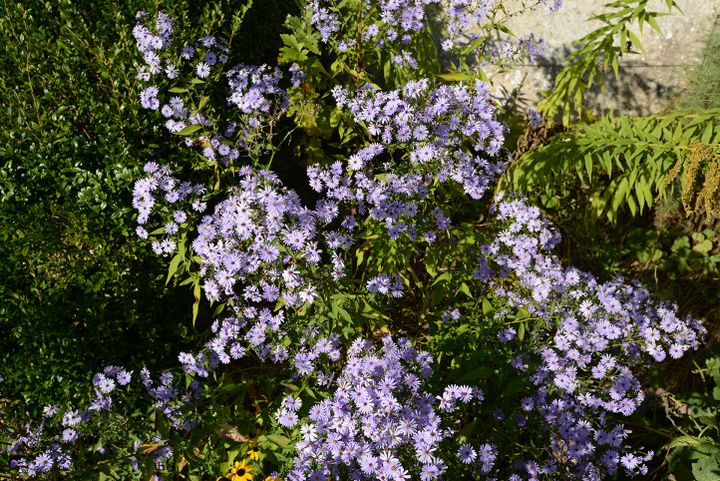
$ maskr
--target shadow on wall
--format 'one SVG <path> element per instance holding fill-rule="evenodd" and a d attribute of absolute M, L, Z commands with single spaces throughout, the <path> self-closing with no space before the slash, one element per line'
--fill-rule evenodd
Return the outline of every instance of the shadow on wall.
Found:
<path fill-rule="evenodd" d="M 585 93 L 585 107 L 600 116 L 612 112 L 634 115 L 647 115 L 661 111 L 670 105 L 673 98 L 678 92 L 678 79 L 686 66 L 669 61 L 661 65 L 649 63 L 633 58 L 637 56 L 631 54 L 629 60 L 620 64 L 619 77 L 616 78 L 610 66 L 604 75 L 604 89 L 596 80 Z M 562 68 L 565 60 L 573 50 L 567 45 L 538 60 L 538 67 L 549 81 L 555 78 Z"/>

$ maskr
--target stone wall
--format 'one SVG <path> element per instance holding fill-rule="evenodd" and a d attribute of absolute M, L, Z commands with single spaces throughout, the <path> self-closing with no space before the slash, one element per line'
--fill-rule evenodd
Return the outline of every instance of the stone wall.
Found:
<path fill-rule="evenodd" d="M 685 86 L 687 69 L 699 61 L 704 39 L 713 27 L 720 28 L 715 19 L 720 10 L 720 0 L 678 0 L 684 13 L 674 11 L 672 15 L 665 16 L 658 19 L 663 35 L 646 26 L 640 38 L 646 52 L 635 55 L 628 55 L 620 62 L 620 81 L 615 81 L 611 70 L 606 92 L 601 92 L 599 88 L 594 88 L 587 96 L 587 104 L 601 112 L 615 111 L 638 115 L 644 115 L 661 111 L 669 105 L 675 94 L 681 92 Z M 543 9 L 513 18 L 510 23 L 511 31 L 524 32 L 533 32 L 545 39 L 549 46 L 546 54 L 533 65 L 523 65 L 507 73 L 490 72 L 499 94 L 518 88 L 526 106 L 533 107 L 540 98 L 539 92 L 550 87 L 552 79 L 562 66 L 575 41 L 599 26 L 600 22 L 587 20 L 592 16 L 600 12 L 605 1 L 599 0 L 564 0 L 564 6 L 558 12 L 548 15 Z M 667 11 L 664 0 L 650 0 L 652 10 Z M 505 0 L 510 9 L 518 9 L 521 0 Z M 635 25 L 634 32 L 640 34 Z"/>

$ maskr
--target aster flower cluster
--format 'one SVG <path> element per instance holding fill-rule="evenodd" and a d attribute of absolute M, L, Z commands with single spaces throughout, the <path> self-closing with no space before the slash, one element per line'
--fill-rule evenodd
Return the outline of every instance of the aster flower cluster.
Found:
<path fill-rule="evenodd" d="M 163 51 L 170 50 L 173 46 L 174 25 L 172 19 L 165 13 L 159 12 L 151 29 L 146 24 L 150 18 L 149 13 L 140 11 L 136 16 L 137 22 L 133 30 L 133 34 L 138 50 L 143 53 L 144 64 L 138 72 L 138 78 L 146 82 L 150 81 L 153 76 L 159 75 L 171 80 L 176 79 L 180 72 L 179 67 L 181 61 L 198 61 L 191 66 L 197 77 L 203 79 L 209 77 L 212 67 L 225 64 L 228 60 L 229 49 L 224 39 L 211 36 L 202 37 L 196 44 L 185 46 L 182 50 L 179 60 L 168 56 L 163 59 Z"/>
<path fill-rule="evenodd" d="M 347 106 L 355 121 L 365 123 L 370 134 L 386 145 L 396 143 L 406 146 L 414 163 L 425 163 L 462 146 L 472 146 L 476 152 L 485 152 L 494 157 L 502 147 L 504 127 L 495 118 L 495 108 L 489 92 L 489 84 L 478 80 L 471 84 L 443 85 L 434 89 L 428 79 L 407 82 L 403 88 L 385 93 L 368 86 L 360 90 L 352 97 L 343 89 L 336 89 L 332 92 L 339 107 Z"/>
<path fill-rule="evenodd" d="M 292 359 L 294 367 L 299 376 L 317 376 L 317 384 L 323 387 L 329 387 L 337 374 L 325 372 L 321 369 L 318 369 L 318 364 L 322 361 L 337 361 L 342 355 L 344 348 L 337 335 L 323 336 L 321 332 L 314 326 L 306 328 L 306 331 L 299 341 L 297 350 Z"/>
<path fill-rule="evenodd" d="M 321 0 L 313 0 L 308 4 L 307 8 L 311 16 L 311 22 L 319 32 L 323 41 L 327 43 L 333 34 L 339 31 L 340 25 L 339 15 L 332 11 L 321 2 Z"/>
<path fill-rule="evenodd" d="M 543 320 L 548 327 L 539 327 L 538 338 L 547 338 L 533 353 L 538 362 L 532 369 L 523 361 L 516 363 L 519 369 L 527 371 L 538 392 L 528 401 L 527 409 L 541 414 L 550 433 L 552 455 L 559 466 L 571 467 L 588 479 L 600 479 L 603 472 L 613 474 L 621 467 L 631 474 L 645 474 L 647 455 L 621 454 L 627 433 L 621 425 L 614 425 L 609 419 L 614 415 L 628 416 L 637 410 L 644 398 L 640 382 L 631 369 L 650 361 L 662 361 L 668 356 L 677 359 L 689 350 L 698 348 L 707 330 L 694 318 L 677 318 L 675 307 L 653 299 L 649 292 L 637 284 L 629 284 L 618 279 L 601 283 L 590 274 L 574 268 L 565 268 L 549 252 L 561 239 L 536 208 L 519 199 L 499 200 L 496 209 L 496 218 L 504 226 L 492 243 L 483 246 L 481 265 L 474 275 L 493 287 L 496 294 L 505 298 L 510 306 L 526 309 L 531 315 Z"/>
<path fill-rule="evenodd" d="M 395 341 L 386 336 L 379 347 L 366 340 L 356 340 L 348 350 L 347 359 L 339 375 L 332 384 L 335 389 L 333 396 L 310 407 L 307 419 L 299 420 L 300 401 L 292 397 L 285 399 L 276 415 L 279 424 L 289 428 L 300 425 L 300 439 L 295 445 L 296 455 L 293 470 L 287 475 L 288 480 L 324 479 L 344 473 L 357 480 L 405 480 L 414 475 L 425 481 L 438 479 L 447 468 L 439 453 L 441 442 L 452 436 L 452 430 L 443 426 L 443 417 L 456 411 L 460 405 L 482 401 L 482 390 L 465 386 L 449 386 L 438 399 L 426 391 L 425 385 L 432 372 L 432 357 L 429 353 L 417 350 L 406 340 Z"/>
<path fill-rule="evenodd" d="M 74 446 L 81 438 L 80 433 L 83 427 L 101 413 L 110 411 L 113 405 L 111 394 L 119 388 L 127 386 L 131 382 L 132 373 L 115 366 L 107 366 L 102 372 L 94 374 L 92 382 L 96 396 L 84 410 L 69 409 L 62 412 L 56 405 L 45 406 L 41 420 L 34 428 L 29 422 L 23 434 L 15 439 L 6 452 L 12 456 L 11 467 L 17 468 L 20 476 L 34 478 L 53 471 L 70 471 L 73 466 L 70 454 Z"/>
<path fill-rule="evenodd" d="M 424 31 L 429 24 L 436 23 L 442 28 L 441 48 L 445 51 L 461 51 L 486 35 L 482 33 L 483 27 L 491 24 L 489 14 L 498 9 L 500 3 L 495 0 L 451 0 L 444 2 L 437 0 L 401 0 L 365 2 L 361 16 L 363 28 L 359 35 L 354 26 L 345 31 L 339 18 L 354 14 L 351 10 L 345 11 L 326 0 L 313 0 L 307 6 L 311 22 L 325 43 L 334 42 L 337 49 L 342 52 L 357 48 L 358 42 L 371 44 L 374 49 L 386 48 L 391 45 L 398 48 L 391 61 L 397 66 L 417 69 L 419 65 L 410 47 L 416 35 Z M 473 51 L 484 57 L 498 58 L 515 56 L 520 52 L 527 52 L 532 60 L 538 55 L 545 42 L 538 42 L 531 36 L 515 43 L 505 39 L 499 43 L 486 41 L 477 44 Z M 539 0 L 534 4 L 525 6 L 531 9 L 543 4 L 549 14 L 557 11 L 562 5 L 562 0 Z"/>
<path fill-rule="evenodd" d="M 277 121 L 287 110 L 289 95 L 280 85 L 284 74 L 279 68 L 266 65 L 255 66 L 240 64 L 228 70 L 226 76 L 230 90 L 227 100 L 229 105 L 236 107 L 239 113 L 235 115 L 222 136 L 216 134 L 211 142 L 213 150 L 205 149 L 204 154 L 210 160 L 221 158 L 225 166 L 229 166 L 231 161 L 238 157 L 238 149 L 242 152 L 249 152 L 258 147 L 265 137 L 264 127 Z M 291 82 L 297 82 L 301 72 L 290 67 Z M 237 139 L 233 145 L 233 138 Z"/>
<path fill-rule="evenodd" d="M 202 218 L 191 247 L 198 258 L 205 296 L 210 300 L 227 302 L 230 314 L 212 325 L 213 336 L 205 345 L 205 351 L 197 354 L 182 353 L 179 358 L 185 372 L 205 377 L 218 366 L 242 358 L 249 349 L 261 358 L 279 362 L 289 359 L 288 349 L 280 343 L 285 333 L 282 328 L 287 308 L 312 304 L 318 295 L 317 279 L 338 279 L 345 273 L 342 252 L 353 242 L 349 236 L 323 227 L 336 219 L 339 211 L 334 201 L 320 199 L 313 210 L 303 206 L 297 194 L 285 188 L 273 172 L 245 167 L 239 170 L 239 184 L 230 191 L 226 199 L 217 204 L 213 213 Z M 328 272 L 316 270 L 324 253 L 329 253 L 332 267 Z"/>
<path fill-rule="evenodd" d="M 356 122 L 364 124 L 375 142 L 368 144 L 349 157 L 346 163 L 337 162 L 326 168 L 311 166 L 308 170 L 311 188 L 349 207 L 358 207 L 356 211 L 384 224 L 391 238 L 399 238 L 402 234 L 412 239 L 421 234 L 431 241 L 436 237 L 434 231 L 448 228 L 447 219 L 442 210 L 433 206 L 421 210 L 419 205 L 436 184 L 452 180 L 462 185 L 466 194 L 476 200 L 483 196 L 496 176 L 504 170 L 504 163 L 487 160 L 498 154 L 502 145 L 504 128 L 495 118 L 495 112 L 486 84 L 478 81 L 472 86 L 460 85 L 432 87 L 427 79 L 407 83 L 405 88 L 385 93 L 368 87 L 358 92 L 353 99 L 341 87 L 333 90 L 338 106 L 348 108 Z"/>
<path fill-rule="evenodd" d="M 241 64 L 229 70 L 226 75 L 231 89 L 231 93 L 228 99 L 229 103 L 235 105 L 242 113 L 252 115 L 260 113 L 267 113 L 273 108 L 283 111 L 287 106 L 287 94 L 279 85 L 283 75 L 279 68 L 272 68 L 266 65 L 256 66 L 249 66 Z M 247 120 L 251 125 L 260 121 L 252 117 Z M 291 72 L 296 76 L 301 76 L 298 70 L 291 67 Z"/>
<path fill-rule="evenodd" d="M 541 3 L 544 4 L 548 13 L 553 13 L 559 10 L 563 5 L 563 0 L 541 0 Z"/>
<path fill-rule="evenodd" d="M 450 0 L 445 8 L 447 17 L 446 23 L 447 37 L 442 44 L 443 50 L 451 50 L 455 47 L 463 45 L 476 39 L 479 35 L 476 27 L 484 21 L 491 7 L 496 3 L 495 0 Z"/>
<path fill-rule="evenodd" d="M 546 52 L 548 47 L 547 42 L 543 39 L 539 39 L 533 34 L 531 34 L 526 37 L 519 39 L 517 44 L 520 49 L 526 52 L 531 63 L 533 63 Z"/>
<path fill-rule="evenodd" d="M 495 35 L 481 34 L 481 26 L 487 19 L 489 11 L 497 10 L 498 2 L 494 0 L 450 0 L 445 10 L 447 18 L 445 20 L 447 34 L 442 43 L 443 50 L 449 50 L 470 45 L 478 45 L 471 51 L 483 58 L 489 58 L 496 62 L 523 56 L 527 56 L 532 64 L 547 50 L 547 43 L 542 39 L 538 38 L 533 34 L 515 40 L 499 32 Z M 553 13 L 561 8 L 563 0 L 539 0 L 534 4 L 527 3 L 526 8 L 534 9 L 543 4 L 547 13 Z"/>
<path fill-rule="evenodd" d="M 155 402 L 155 406 L 167 419 L 171 421 L 171 425 L 178 430 L 189 431 L 196 425 L 185 417 L 183 408 L 194 404 L 200 396 L 202 392 L 202 388 L 198 381 L 192 381 L 188 386 L 184 393 L 181 394 L 180 390 L 173 384 L 175 377 L 172 373 L 168 372 L 161 373 L 157 382 L 153 380 L 149 371 L 144 367 L 140 373 L 141 380 L 146 391 Z"/>
<path fill-rule="evenodd" d="M 402 297 L 404 288 L 404 284 L 401 277 L 397 274 L 388 275 L 386 274 L 380 274 L 368 280 L 366 288 L 370 292 L 374 292 L 386 295 L 390 294 L 393 297 Z"/>
<path fill-rule="evenodd" d="M 196 78 L 189 88 L 172 87 L 168 89 L 169 95 L 162 92 L 153 84 L 141 91 L 141 103 L 144 108 L 160 111 L 168 131 L 186 136 L 185 146 L 198 147 L 208 166 L 232 167 L 240 157 L 265 145 L 263 129 L 269 122 L 274 122 L 287 109 L 288 95 L 279 85 L 283 76 L 281 70 L 266 65 L 256 66 L 240 65 L 226 69 L 229 50 L 224 39 L 208 35 L 181 50 L 178 63 L 173 55 L 173 24 L 167 15 L 160 13 L 153 28 L 146 26 L 149 15 L 140 11 L 134 33 L 138 48 L 144 55 L 145 65 L 140 69 L 139 78 L 144 81 L 169 79 L 174 81 L 186 64 L 191 66 L 192 75 L 204 80 L 213 71 L 223 73 L 228 83 L 227 104 L 233 107 L 221 128 L 216 126 L 202 110 L 207 106 L 208 96 L 195 105 L 187 93 L 203 81 Z M 138 237 L 148 239 L 147 221 L 152 213 L 159 214 L 160 226 L 152 234 L 162 234 L 164 238 L 153 241 L 152 248 L 159 255 L 168 256 L 177 250 L 177 240 L 183 225 L 192 226 L 194 214 L 203 213 L 207 205 L 203 198 L 206 191 L 201 185 L 182 182 L 174 175 L 170 167 L 151 162 L 144 166 L 148 176 L 136 181 L 132 203 L 138 212 Z M 296 67 L 292 72 L 294 78 L 300 78 L 301 74 Z"/>
<path fill-rule="evenodd" d="M 198 228 L 198 236 L 193 242 L 193 250 L 201 259 L 201 274 L 205 279 L 204 290 L 209 300 L 218 300 L 223 296 L 232 296 L 239 280 L 245 285 L 240 297 L 250 303 L 273 303 L 280 298 L 285 306 L 298 306 L 316 299 L 316 287 L 303 278 L 301 274 L 320 262 L 321 253 L 318 235 L 319 227 L 334 220 L 338 214 L 338 207 L 333 201 L 320 200 L 314 209 L 303 207 L 297 194 L 284 188 L 275 174 L 266 170 L 257 172 L 249 167 L 241 168 L 239 185 L 231 190 L 227 198 L 217 205 L 213 215 L 204 217 Z M 334 249 L 346 246 L 350 239 L 341 237 L 329 243 Z"/>
<path fill-rule="evenodd" d="M 210 136 L 205 134 L 187 137 L 186 142 L 187 146 L 200 146 L 202 154 L 210 162 L 218 161 L 227 166 L 243 152 L 253 148 L 262 131 L 262 127 L 282 114 L 287 107 L 287 93 L 278 86 L 284 74 L 276 67 L 240 65 L 227 69 L 229 50 L 226 39 L 207 35 L 191 45 L 183 47 L 179 54 L 174 50 L 172 37 L 173 25 L 171 20 L 165 13 L 159 13 L 155 25 L 155 32 L 145 25 L 149 14 L 140 11 L 134 33 L 138 49 L 143 53 L 145 65 L 140 68 L 138 78 L 146 82 L 178 79 L 183 68 L 190 68 L 196 82 L 192 86 L 201 85 L 212 75 L 222 74 L 227 78 L 228 84 L 227 102 L 238 109 L 232 120 L 226 119 L 226 126 Z M 204 104 L 194 105 L 188 100 L 192 97 L 183 98 L 190 88 L 172 87 L 167 91 L 176 95 L 163 94 L 155 84 L 142 90 L 140 97 L 142 107 L 151 110 L 159 110 L 165 120 L 165 127 L 172 133 L 182 133 L 193 126 L 199 126 L 206 130 L 212 130 L 212 123 L 202 111 Z M 300 74 L 296 71 L 291 72 L 294 79 Z M 160 100 L 165 96 L 169 97 L 166 101 Z"/>
<path fill-rule="evenodd" d="M 355 30 L 343 31 L 338 9 L 328 0 L 313 0 L 308 6 L 312 24 L 319 32 L 323 42 L 336 41 L 338 50 L 344 51 L 355 47 L 358 41 L 370 43 L 376 50 L 392 45 L 400 46 L 400 52 L 393 58 L 393 62 L 398 65 L 417 68 L 417 61 L 408 47 L 417 33 L 424 31 L 431 22 L 437 21 L 445 28 L 445 38 L 441 46 L 445 50 L 451 50 L 465 45 L 479 36 L 477 27 L 487 19 L 487 14 L 496 2 L 492 0 L 451 0 L 441 7 L 441 0 L 401 0 L 366 2 L 363 7 L 362 18 L 373 20 L 363 22 L 363 27 L 358 40 Z M 344 16 L 353 12 L 342 12 Z"/>
<path fill-rule="evenodd" d="M 175 252 L 177 247 L 176 237 L 181 230 L 181 226 L 189 222 L 189 217 L 193 212 L 197 214 L 203 212 L 208 205 L 201 199 L 206 189 L 201 185 L 188 182 L 182 182 L 174 175 L 170 167 L 152 162 L 148 162 L 144 168 L 147 176 L 136 181 L 133 192 L 133 206 L 138 212 L 136 233 L 142 239 L 148 239 L 149 233 L 145 226 L 154 210 L 158 211 L 157 200 L 171 207 L 170 212 L 165 216 L 168 220 L 159 230 L 165 237 L 161 240 L 153 240 L 152 249 L 158 255 L 166 256 Z"/>
<path fill-rule="evenodd" d="M 164 13 L 160 12 L 155 20 L 154 28 L 154 32 L 140 21 L 149 17 L 148 12 L 138 12 L 136 18 L 138 21 L 133 30 L 133 35 L 136 41 L 137 48 L 143 53 L 145 64 L 148 72 L 158 74 L 163 70 L 162 62 L 157 53 L 159 51 L 169 47 L 172 43 L 172 37 L 174 29 L 174 25 L 171 17 Z"/>

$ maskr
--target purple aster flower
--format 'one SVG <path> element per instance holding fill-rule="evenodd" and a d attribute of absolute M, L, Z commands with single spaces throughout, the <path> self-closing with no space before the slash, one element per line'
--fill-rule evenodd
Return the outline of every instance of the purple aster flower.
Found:
<path fill-rule="evenodd" d="M 532 126 L 537 128 L 538 127 L 542 124 L 542 118 L 540 114 L 531 108 L 528 112 L 529 117 L 529 121 Z"/>
<path fill-rule="evenodd" d="M 203 78 L 203 79 L 208 77 L 210 73 L 210 67 L 207 63 L 203 62 L 201 62 L 196 66 L 195 70 L 196 74 L 199 78 Z"/>
<path fill-rule="evenodd" d="M 157 100 L 158 90 L 156 87 L 152 86 L 148 87 L 141 92 L 140 97 L 142 107 L 146 109 L 157 110 L 160 105 L 158 98 Z"/>
<path fill-rule="evenodd" d="M 39 455 L 32 461 L 31 466 L 36 470 L 41 473 L 47 472 L 51 470 L 53 466 L 53 461 L 51 457 L 48 453 L 43 453 Z"/>
<path fill-rule="evenodd" d="M 283 426 L 288 428 L 293 427 L 298 423 L 298 417 L 296 413 L 283 408 L 278 411 L 277 416 L 278 423 Z"/>
<path fill-rule="evenodd" d="M 293 412 L 296 412 L 301 406 L 301 402 L 299 398 L 291 396 L 284 398 L 282 402 L 282 406 Z"/>
<path fill-rule="evenodd" d="M 475 450 L 472 446 L 468 444 L 464 444 L 459 448 L 458 455 L 461 461 L 466 464 L 470 464 L 474 462 L 477 457 L 477 454 Z"/>
<path fill-rule="evenodd" d="M 52 417 L 59 412 L 59 409 L 57 405 L 48 405 L 43 408 L 43 417 L 48 418 Z M 2 382 L 2 378 L 0 375 L 0 382 Z"/>
<path fill-rule="evenodd" d="M 70 443 L 75 441 L 78 437 L 78 433 L 74 429 L 68 428 L 64 430 L 63 431 L 62 436 L 62 440 L 65 442 Z"/>
<path fill-rule="evenodd" d="M 64 426 L 69 426 L 73 427 L 81 423 L 81 418 L 77 411 L 68 411 L 63 415 L 62 424 Z"/>
<path fill-rule="evenodd" d="M 118 383 L 122 386 L 128 385 L 131 380 L 131 373 L 125 370 L 120 370 L 117 374 L 116 378 Z"/>

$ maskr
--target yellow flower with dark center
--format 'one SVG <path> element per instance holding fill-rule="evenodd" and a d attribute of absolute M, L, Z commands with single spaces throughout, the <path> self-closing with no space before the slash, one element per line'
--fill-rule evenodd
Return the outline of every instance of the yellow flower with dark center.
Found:
<path fill-rule="evenodd" d="M 246 459 L 241 462 L 236 461 L 230 471 L 226 476 L 230 481 L 250 481 L 253 477 L 251 472 L 253 467 L 247 464 Z"/>
<path fill-rule="evenodd" d="M 250 459 L 254 460 L 258 460 L 259 458 L 259 449 L 256 447 L 254 447 L 250 449 L 248 454 L 249 454 Z"/>

